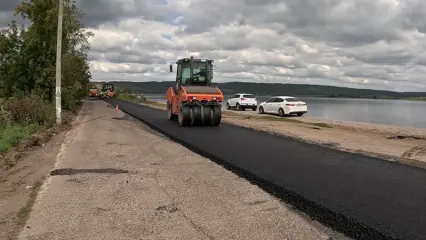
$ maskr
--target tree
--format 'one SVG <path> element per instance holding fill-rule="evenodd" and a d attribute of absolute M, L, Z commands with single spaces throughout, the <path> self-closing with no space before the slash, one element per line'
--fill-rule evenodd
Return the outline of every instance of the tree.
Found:
<path fill-rule="evenodd" d="M 58 0 L 24 0 L 16 7 L 16 13 L 30 22 L 28 26 L 19 29 L 15 22 L 10 23 L 8 28 L 0 33 L 0 86 L 2 90 L 0 93 L 0 97 L 9 97 L 18 94 L 27 94 L 34 91 L 48 101 L 53 102 L 55 93 L 55 69 L 57 24 L 58 4 Z M 83 16 L 82 12 L 77 8 L 74 0 L 64 0 L 64 12 L 62 54 L 63 54 L 62 81 L 63 92 L 72 91 L 72 96 L 79 97 L 82 93 L 82 89 L 85 89 L 90 80 L 91 75 L 87 58 L 87 54 L 90 49 L 88 38 L 94 35 L 90 32 L 86 32 L 84 25 L 79 21 Z"/>

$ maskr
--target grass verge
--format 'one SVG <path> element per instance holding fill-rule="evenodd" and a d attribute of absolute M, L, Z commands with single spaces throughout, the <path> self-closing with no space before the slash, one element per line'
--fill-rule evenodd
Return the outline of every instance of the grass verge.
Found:
<path fill-rule="evenodd" d="M 137 103 L 150 103 L 145 96 L 141 95 L 132 94 L 126 93 L 119 93 L 115 96 L 119 99 L 130 102 Z"/>
<path fill-rule="evenodd" d="M 134 95 L 126 93 L 119 93 L 118 95 L 117 93 L 117 98 L 126 101 L 141 104 L 143 104 L 155 107 L 164 108 L 166 107 L 166 104 L 161 103 L 153 101 L 148 100 L 145 96 L 141 95 Z"/>
<path fill-rule="evenodd" d="M 7 152 L 10 148 L 15 146 L 23 139 L 29 136 L 34 133 L 38 130 L 40 129 L 40 125 L 36 124 L 14 124 L 12 125 L 8 125 L 0 129 L 0 153 L 4 153 Z"/>

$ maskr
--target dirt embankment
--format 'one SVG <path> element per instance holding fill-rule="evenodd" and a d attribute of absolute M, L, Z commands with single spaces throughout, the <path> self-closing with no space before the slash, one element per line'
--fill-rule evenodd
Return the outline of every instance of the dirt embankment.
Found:
<path fill-rule="evenodd" d="M 71 122 L 77 117 L 73 115 L 68 115 L 63 118 L 65 123 L 61 126 L 57 126 L 47 129 L 43 129 L 25 139 L 17 146 L 9 150 L 6 154 L 0 155 L 0 239 L 11 240 L 16 239 L 17 235 L 22 227 L 23 227 L 30 212 L 38 191 L 44 180 L 49 170 L 53 168 L 57 154 L 62 143 L 66 132 L 71 126 Z"/>
<path fill-rule="evenodd" d="M 224 110 L 222 120 L 225 122 L 270 133 L 292 137 L 299 140 L 345 151 L 359 153 L 367 155 L 405 163 L 426 168 L 426 129 L 402 127 L 397 126 L 365 123 L 344 121 L 338 121 L 306 117 L 280 117 L 272 115 L 262 115 L 257 112 L 249 111 L 242 111 Z M 155 103 L 153 104 L 143 104 L 160 109 L 165 109 L 165 104 Z"/>

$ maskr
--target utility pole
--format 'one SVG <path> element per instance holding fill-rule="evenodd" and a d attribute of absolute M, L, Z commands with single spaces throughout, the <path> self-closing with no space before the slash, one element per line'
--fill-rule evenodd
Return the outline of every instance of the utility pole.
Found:
<path fill-rule="evenodd" d="M 55 93 L 56 101 L 56 121 L 57 125 L 61 125 L 62 124 L 61 113 L 61 80 L 62 74 L 61 70 L 62 58 L 62 37 L 63 15 L 63 0 L 58 0 L 59 2 L 58 17 L 57 38 L 56 60 L 56 89 Z"/>

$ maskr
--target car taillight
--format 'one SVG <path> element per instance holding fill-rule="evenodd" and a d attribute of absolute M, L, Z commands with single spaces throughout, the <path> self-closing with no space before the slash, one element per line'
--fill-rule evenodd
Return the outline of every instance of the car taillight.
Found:
<path fill-rule="evenodd" d="M 241 100 L 246 100 L 246 98 L 241 98 Z"/>
<path fill-rule="evenodd" d="M 288 106 L 297 106 L 294 104 L 285 104 Z"/>

